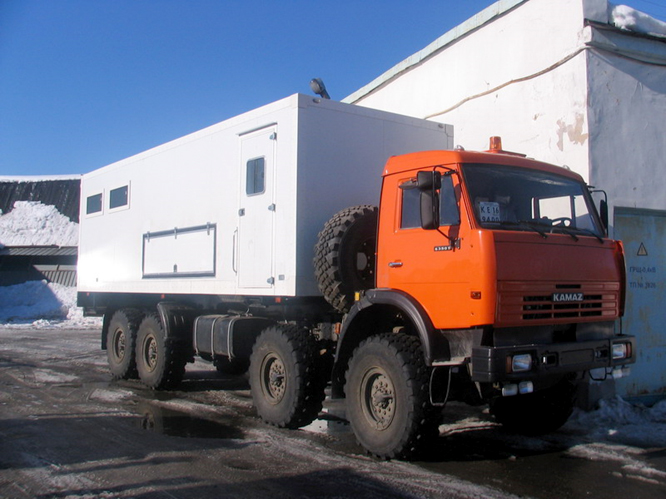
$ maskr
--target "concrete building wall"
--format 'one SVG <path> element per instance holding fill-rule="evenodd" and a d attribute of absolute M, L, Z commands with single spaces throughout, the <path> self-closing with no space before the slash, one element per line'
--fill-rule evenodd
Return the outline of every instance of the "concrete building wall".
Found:
<path fill-rule="evenodd" d="M 663 178 L 666 166 L 666 67 L 642 62 L 600 51 L 589 53 L 588 101 L 591 136 L 590 161 L 590 174 L 592 182 L 605 188 L 614 206 L 653 209 L 666 209 L 666 190 Z M 661 45 L 664 61 L 666 65 L 666 43 L 651 42 L 657 46 Z"/>

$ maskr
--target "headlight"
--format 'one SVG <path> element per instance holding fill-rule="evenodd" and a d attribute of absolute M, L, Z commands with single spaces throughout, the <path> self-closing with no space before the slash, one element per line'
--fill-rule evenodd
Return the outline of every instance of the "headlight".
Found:
<path fill-rule="evenodd" d="M 612 346 L 612 356 L 613 360 L 629 358 L 631 355 L 631 343 L 614 343 Z"/>
<path fill-rule="evenodd" d="M 523 372 L 531 370 L 533 362 L 531 354 L 519 354 L 508 358 L 507 367 L 509 368 L 509 372 Z"/>

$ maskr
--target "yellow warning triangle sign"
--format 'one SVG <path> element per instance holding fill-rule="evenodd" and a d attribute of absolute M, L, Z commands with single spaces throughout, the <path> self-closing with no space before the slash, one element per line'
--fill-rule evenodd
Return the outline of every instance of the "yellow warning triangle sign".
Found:
<path fill-rule="evenodd" d="M 643 243 L 641 243 L 637 253 L 637 256 L 648 256 L 648 253 Z"/>

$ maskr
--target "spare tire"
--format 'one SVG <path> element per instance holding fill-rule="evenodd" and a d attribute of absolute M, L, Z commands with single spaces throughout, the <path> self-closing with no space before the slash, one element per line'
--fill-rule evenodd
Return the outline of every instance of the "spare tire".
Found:
<path fill-rule="evenodd" d="M 354 301 L 354 292 L 375 287 L 375 259 L 378 209 L 370 205 L 362 205 L 345 209 L 339 212 L 330 219 L 319 234 L 315 250 L 314 267 L 318 286 L 327 301 L 337 310 L 344 313 L 348 312 Z"/>

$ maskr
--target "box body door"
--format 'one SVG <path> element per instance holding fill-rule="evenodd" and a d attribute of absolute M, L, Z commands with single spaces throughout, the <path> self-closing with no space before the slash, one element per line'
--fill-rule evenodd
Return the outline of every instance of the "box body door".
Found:
<path fill-rule="evenodd" d="M 275 221 L 275 152 L 277 136 L 277 126 L 273 125 L 241 136 L 240 206 L 238 213 L 237 256 L 238 287 L 243 288 L 272 288 L 274 284 L 273 269 L 273 237 Z"/>

